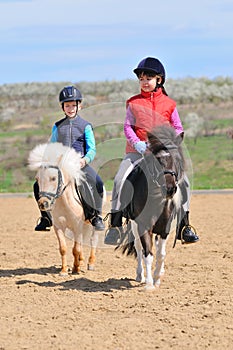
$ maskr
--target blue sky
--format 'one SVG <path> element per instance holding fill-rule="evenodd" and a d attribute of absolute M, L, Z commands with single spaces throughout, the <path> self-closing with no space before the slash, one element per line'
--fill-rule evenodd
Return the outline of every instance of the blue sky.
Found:
<path fill-rule="evenodd" d="M 181 0 L 167 0 L 163 1 L 151 0 L 142 1 L 134 0 L 52 0 L 0 0 L 0 43 L 1 47 L 0 62 L 1 71 L 0 78 L 0 84 L 28 82 L 52 82 L 69 81 L 73 82 L 86 81 L 118 80 L 130 78 L 135 79 L 132 71 L 141 59 L 148 56 L 153 56 L 158 58 L 164 63 L 168 78 L 201 77 L 233 76 L 233 0 L 197 0 L 193 1 Z"/>

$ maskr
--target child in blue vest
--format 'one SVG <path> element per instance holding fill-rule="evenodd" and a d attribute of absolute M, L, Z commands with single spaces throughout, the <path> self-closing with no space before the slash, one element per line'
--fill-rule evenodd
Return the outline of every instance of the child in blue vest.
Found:
<path fill-rule="evenodd" d="M 75 86 L 67 86 L 62 89 L 59 95 L 59 101 L 65 114 L 65 117 L 55 123 L 52 129 L 52 135 L 50 141 L 53 142 L 59 142 L 66 146 L 74 148 L 77 152 L 81 153 L 82 158 L 81 161 L 81 167 L 85 173 L 86 179 L 92 190 L 95 203 L 95 207 L 97 214 L 92 220 L 91 222 L 97 231 L 103 231 L 105 227 L 102 218 L 101 219 L 104 187 L 102 179 L 89 164 L 93 161 L 96 154 L 95 139 L 92 126 L 89 122 L 81 118 L 78 114 L 78 112 L 81 108 L 82 94 Z M 52 224 L 52 220 L 49 212 L 41 212 L 41 219 L 39 224 L 35 228 L 36 231 L 44 231 L 49 229 Z M 38 183 L 35 181 L 34 188 L 34 194 L 37 201 L 39 200 L 39 190 Z"/>

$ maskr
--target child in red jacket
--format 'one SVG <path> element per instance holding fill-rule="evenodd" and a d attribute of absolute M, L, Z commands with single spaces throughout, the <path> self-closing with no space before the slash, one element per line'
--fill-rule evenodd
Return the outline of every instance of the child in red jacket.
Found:
<path fill-rule="evenodd" d="M 126 116 L 124 126 L 124 130 L 127 142 L 126 145 L 126 154 L 115 177 L 112 195 L 111 225 L 107 232 L 105 239 L 105 244 L 109 244 L 116 245 L 122 232 L 122 213 L 118 199 L 119 192 L 124 175 L 130 167 L 132 168 L 134 163 L 138 161 L 146 151 L 147 145 L 147 132 L 157 125 L 166 124 L 171 125 L 176 131 L 177 135 L 184 136 L 183 127 L 177 110 L 175 101 L 168 97 L 164 87 L 165 80 L 166 76 L 164 67 L 160 61 L 156 58 L 151 57 L 147 57 L 140 62 L 134 72 L 139 80 L 141 90 L 140 94 L 134 96 L 129 99 L 126 104 Z M 185 193 L 186 201 L 182 204 L 185 214 L 180 224 L 179 231 L 182 235 L 183 243 L 195 243 L 200 239 L 191 229 L 189 222 L 189 211 L 190 189 L 188 177 L 186 175 L 182 185 L 182 192 Z"/>

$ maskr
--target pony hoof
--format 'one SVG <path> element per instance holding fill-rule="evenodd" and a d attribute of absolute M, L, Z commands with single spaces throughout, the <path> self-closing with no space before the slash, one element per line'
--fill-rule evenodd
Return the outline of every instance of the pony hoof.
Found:
<path fill-rule="evenodd" d="M 72 274 L 76 274 L 77 275 L 81 273 L 81 264 L 77 266 L 75 264 L 72 269 Z"/>
<path fill-rule="evenodd" d="M 155 290 L 155 286 L 151 284 L 147 285 L 144 287 L 145 292 L 146 291 L 151 291 Z"/>
<path fill-rule="evenodd" d="M 155 287 L 159 288 L 161 283 L 161 282 L 160 278 L 159 280 L 155 281 L 154 282 Z"/>
<path fill-rule="evenodd" d="M 88 270 L 90 271 L 94 271 L 95 267 L 94 269 L 94 265 L 92 265 L 88 264 L 87 267 Z"/>
<path fill-rule="evenodd" d="M 68 272 L 61 271 L 59 274 L 59 276 L 64 277 L 68 276 Z"/>
<path fill-rule="evenodd" d="M 137 276 L 135 280 L 137 282 L 141 283 L 145 283 L 145 278 L 144 278 Z"/>

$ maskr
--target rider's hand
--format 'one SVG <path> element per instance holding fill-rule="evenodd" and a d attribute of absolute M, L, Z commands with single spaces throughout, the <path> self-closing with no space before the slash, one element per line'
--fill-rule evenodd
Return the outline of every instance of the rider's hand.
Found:
<path fill-rule="evenodd" d="M 135 150 L 139 153 L 142 154 L 144 154 L 146 150 L 147 146 L 146 142 L 144 141 L 138 141 L 140 142 L 136 142 L 134 145 Z"/>
<path fill-rule="evenodd" d="M 81 168 L 85 167 L 86 163 L 87 165 L 85 158 L 81 158 L 80 161 L 80 166 Z"/>

